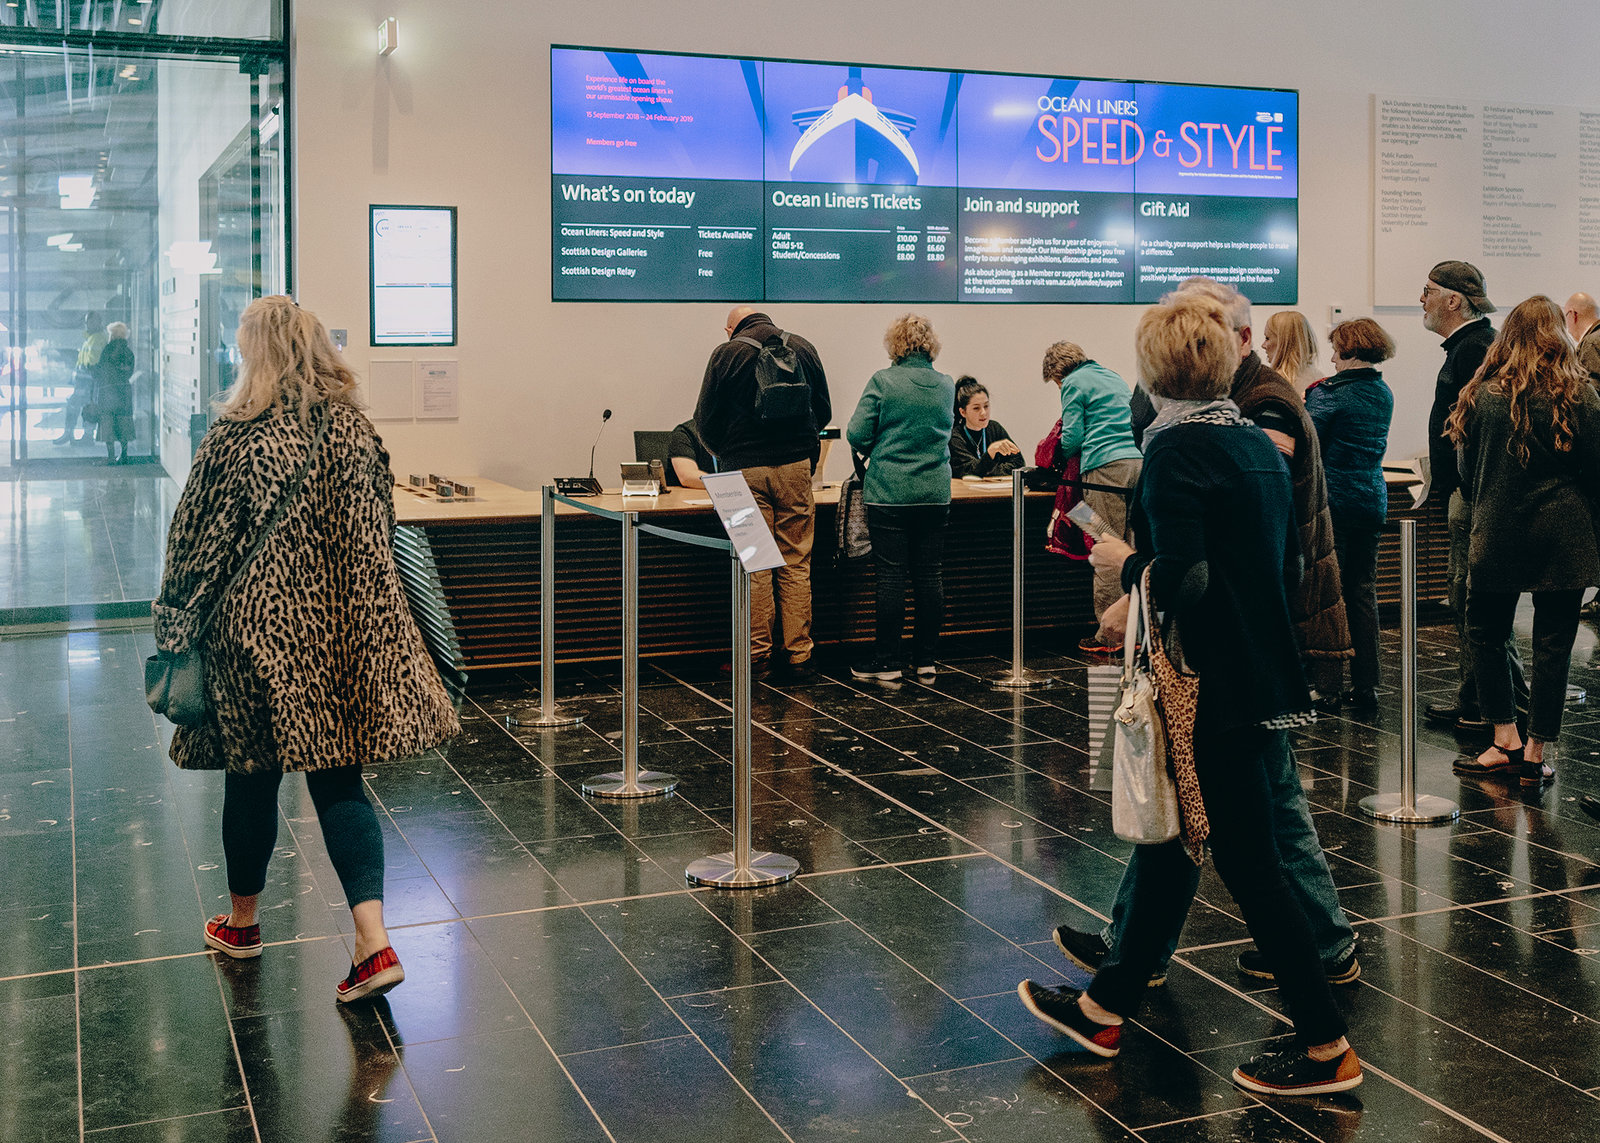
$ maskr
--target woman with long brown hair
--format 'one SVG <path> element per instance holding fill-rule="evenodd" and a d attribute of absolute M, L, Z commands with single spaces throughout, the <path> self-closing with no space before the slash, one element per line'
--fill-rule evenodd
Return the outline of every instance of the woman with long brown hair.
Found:
<path fill-rule="evenodd" d="M 1561 309 L 1548 297 L 1534 296 L 1512 310 L 1477 373 L 1462 392 L 1445 430 L 1456 445 L 1463 493 L 1474 507 L 1468 562 L 1467 628 L 1483 713 L 1495 726 L 1493 744 L 1475 759 L 1460 759 L 1458 773 L 1518 775 L 1523 785 L 1539 787 L 1555 777 L 1550 746 L 1560 733 L 1569 663 L 1584 588 L 1600 581 L 1600 540 L 1595 532 L 1594 507 L 1600 496 L 1600 401 L 1565 334 Z M 1506 644 L 1521 594 L 1532 593 L 1534 650 L 1526 744 L 1518 730 Z"/>

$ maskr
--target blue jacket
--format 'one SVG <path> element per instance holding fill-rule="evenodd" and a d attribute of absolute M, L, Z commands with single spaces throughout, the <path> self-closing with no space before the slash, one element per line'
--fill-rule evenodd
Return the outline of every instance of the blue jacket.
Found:
<path fill-rule="evenodd" d="M 1062 429 L 1058 453 L 1063 461 L 1074 455 L 1080 455 L 1080 472 L 1085 474 L 1115 460 L 1140 458 L 1141 454 L 1132 434 L 1129 387 L 1119 375 L 1093 361 L 1087 361 L 1073 369 L 1063 378 L 1060 389 Z"/>
<path fill-rule="evenodd" d="M 1314 384 L 1306 394 L 1306 408 L 1317 431 L 1326 476 L 1330 509 L 1336 526 L 1381 527 L 1387 519 L 1388 495 L 1382 467 L 1393 410 L 1393 395 L 1378 370 L 1368 367 L 1341 371 Z"/>

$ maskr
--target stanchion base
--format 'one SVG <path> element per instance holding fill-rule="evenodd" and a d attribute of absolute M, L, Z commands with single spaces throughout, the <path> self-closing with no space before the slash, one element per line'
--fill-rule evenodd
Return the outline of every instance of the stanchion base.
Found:
<path fill-rule="evenodd" d="M 1583 687 L 1569 683 L 1566 688 L 1566 702 L 1574 705 L 1587 703 L 1587 692 Z"/>
<path fill-rule="evenodd" d="M 1459 816 L 1460 810 L 1456 803 L 1444 798 L 1430 795 L 1417 796 L 1412 810 L 1407 811 L 1402 808 L 1403 798 L 1400 793 L 1371 795 L 1361 800 L 1360 807 L 1365 814 L 1379 820 L 1399 824 L 1429 824 L 1453 821 Z"/>
<path fill-rule="evenodd" d="M 792 858 L 769 852 L 751 853 L 747 867 L 740 869 L 731 851 L 706 857 L 692 862 L 685 871 L 686 880 L 692 885 L 726 888 L 756 888 L 788 881 L 798 873 L 799 863 Z"/>
<path fill-rule="evenodd" d="M 565 712 L 559 707 L 554 707 L 549 717 L 545 717 L 540 710 L 507 714 L 503 720 L 508 727 L 547 728 L 557 728 L 574 726 L 582 723 L 584 715 Z"/>
<path fill-rule="evenodd" d="M 671 793 L 679 783 L 678 776 L 668 773 L 641 769 L 632 784 L 628 783 L 625 773 L 615 772 L 598 775 L 582 782 L 583 794 L 603 798 L 634 799 L 661 796 Z"/>
<path fill-rule="evenodd" d="M 1003 689 L 1018 690 L 1044 689 L 1053 686 L 1055 682 L 1053 677 L 1025 669 L 1021 672 L 1008 671 L 994 677 L 991 681 L 993 686 Z"/>

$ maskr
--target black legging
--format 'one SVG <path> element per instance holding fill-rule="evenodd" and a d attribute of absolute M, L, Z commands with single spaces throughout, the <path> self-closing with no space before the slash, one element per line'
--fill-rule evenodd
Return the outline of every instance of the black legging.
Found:
<path fill-rule="evenodd" d="M 366 796 L 359 766 L 344 767 L 306 772 L 306 784 L 312 798 L 329 855 L 350 906 L 383 898 L 384 860 L 382 836 L 374 810 Z M 264 889 L 268 864 L 276 844 L 279 823 L 278 790 L 284 774 L 277 770 L 250 774 L 226 773 L 223 812 L 223 840 L 230 893 L 240 896 L 256 896 Z"/>
<path fill-rule="evenodd" d="M 1533 592 L 1533 657 L 1530 681 L 1528 736 L 1542 742 L 1554 742 L 1559 736 L 1564 709 L 1571 654 L 1580 620 L 1580 609 L 1583 590 Z M 1506 650 L 1521 593 L 1482 591 L 1469 586 L 1467 600 L 1467 626 L 1483 717 L 1502 725 L 1517 721 L 1510 660 Z"/>

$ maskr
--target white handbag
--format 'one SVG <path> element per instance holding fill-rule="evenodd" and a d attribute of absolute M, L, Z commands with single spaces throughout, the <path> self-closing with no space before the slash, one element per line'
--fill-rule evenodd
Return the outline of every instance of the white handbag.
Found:
<path fill-rule="evenodd" d="M 1112 775 L 1112 824 L 1116 837 L 1138 844 L 1160 844 L 1178 837 L 1181 827 L 1177 786 L 1169 768 L 1166 730 L 1157 700 L 1155 679 L 1149 666 L 1150 619 L 1139 585 L 1132 588 L 1125 639 L 1121 699 L 1113 716 L 1114 741 Z"/>

